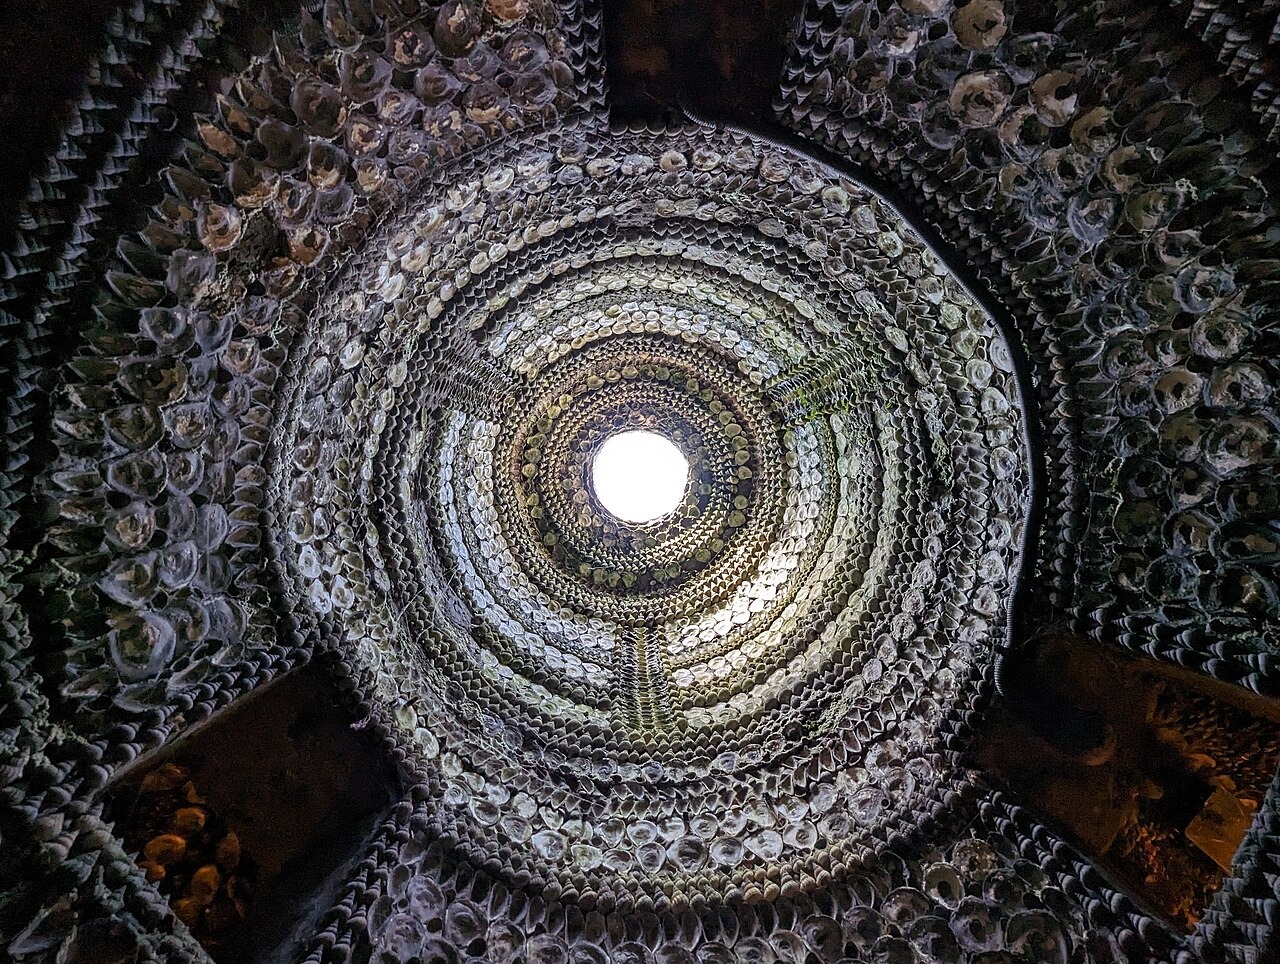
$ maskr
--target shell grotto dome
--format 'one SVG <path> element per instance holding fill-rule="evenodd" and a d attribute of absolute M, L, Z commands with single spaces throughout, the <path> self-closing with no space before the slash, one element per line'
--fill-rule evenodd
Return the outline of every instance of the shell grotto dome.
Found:
<path fill-rule="evenodd" d="M 13 148 L 0 199 L 0 386 L 6 434 L 0 489 L 0 958 L 23 962 L 415 962 L 729 964 L 1280 961 L 1280 350 L 1280 3 L 1275 0 L 760 0 L 135 0 L 49 1 L 0 13 L 0 126 Z"/>

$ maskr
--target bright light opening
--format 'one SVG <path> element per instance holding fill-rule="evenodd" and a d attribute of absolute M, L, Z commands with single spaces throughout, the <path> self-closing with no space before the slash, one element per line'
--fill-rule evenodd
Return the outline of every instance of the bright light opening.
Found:
<path fill-rule="evenodd" d="M 674 511 L 683 499 L 689 476 L 688 462 L 678 448 L 663 436 L 650 431 L 625 431 L 607 438 L 598 449 L 592 465 L 591 485 L 602 507 L 617 518 L 630 523 L 645 523 L 653 521 Z"/>

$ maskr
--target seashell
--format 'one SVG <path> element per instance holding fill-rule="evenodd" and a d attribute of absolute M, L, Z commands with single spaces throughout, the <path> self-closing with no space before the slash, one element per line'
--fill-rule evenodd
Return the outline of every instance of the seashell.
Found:
<path fill-rule="evenodd" d="M 1071 142 L 1081 154 L 1101 156 L 1113 148 L 1115 143 L 1114 126 L 1112 120 L 1112 113 L 1106 106 L 1097 106 L 1082 114 L 1073 122 L 1071 129 Z"/>
<path fill-rule="evenodd" d="M 143 852 L 147 860 L 165 866 L 175 863 L 183 857 L 187 850 L 187 842 L 183 836 L 175 834 L 163 834 L 150 839 L 145 846 Z"/>
<path fill-rule="evenodd" d="M 529 11 L 529 0 L 488 0 L 484 8 L 497 20 L 504 23 L 512 23 L 524 18 Z"/>
<path fill-rule="evenodd" d="M 397 71 L 423 67 L 431 61 L 436 52 L 435 42 L 430 32 L 420 23 L 410 23 L 388 32 L 386 44 L 386 55 Z"/>
<path fill-rule="evenodd" d="M 955 867 L 965 880 L 980 883 L 997 867 L 998 857 L 990 845 L 984 841 L 976 838 L 966 838 L 957 842 L 952 849 L 949 862 Z"/>
<path fill-rule="evenodd" d="M 347 109 L 338 90 L 330 85 L 314 78 L 303 78 L 295 84 L 290 99 L 290 105 L 300 124 L 314 136 L 331 137 L 337 134 L 346 121 Z M 299 161 L 306 146 L 302 141 L 289 141 L 296 144 Z M 284 157 L 289 157 L 291 152 L 286 147 Z M 271 146 L 267 144 L 270 158 L 272 151 Z M 283 170 L 284 166 L 273 164 Z M 262 129 L 258 135 L 261 140 Z"/>
<path fill-rule="evenodd" d="M 1237 354 L 1248 335 L 1248 327 L 1244 319 L 1227 305 L 1221 309 L 1212 310 L 1201 316 L 1192 327 L 1190 337 L 1190 346 L 1197 354 L 1210 359 L 1229 359 Z"/>
<path fill-rule="evenodd" d="M 850 816 L 859 823 L 868 824 L 876 820 L 887 804 L 883 791 L 871 786 L 864 786 L 856 791 L 850 799 Z"/>
<path fill-rule="evenodd" d="M 991 905 L 975 897 L 965 897 L 951 914 L 950 921 L 952 931 L 961 947 L 971 952 L 990 951 L 998 950 L 1003 940 L 1003 928 Z"/>
<path fill-rule="evenodd" d="M 326 224 L 338 224 L 349 216 L 355 201 L 354 193 L 350 185 L 344 182 L 329 190 L 316 192 L 315 213 L 318 220 Z M 389 156 L 395 157 L 393 148 L 389 148 Z"/>
<path fill-rule="evenodd" d="M 167 589 L 174 590 L 187 586 L 195 576 L 199 562 L 198 550 L 192 541 L 181 541 L 167 546 L 160 554 L 157 570 L 161 584 Z"/>
<path fill-rule="evenodd" d="M 178 362 L 162 361 L 157 358 L 139 358 L 127 361 L 120 367 L 119 382 L 138 401 L 156 403 L 172 402 L 183 394 L 187 386 L 187 368 Z"/>
<path fill-rule="evenodd" d="M 518 76 L 538 72 L 549 65 L 551 57 L 544 40 L 537 34 L 524 29 L 513 31 L 507 38 L 500 51 L 501 59 L 511 72 Z"/>
<path fill-rule="evenodd" d="M 180 787 L 190 779 L 190 771 L 186 768 L 173 763 L 164 763 L 149 771 L 143 778 L 139 785 L 139 792 L 144 794 L 171 791 Z"/>
<path fill-rule="evenodd" d="M 425 66 L 415 74 L 414 92 L 423 103 L 429 106 L 445 104 L 453 100 L 466 86 L 444 65 L 437 61 Z"/>
<path fill-rule="evenodd" d="M 529 5 L 325 0 L 286 25 L 211 35 L 160 69 L 157 91 L 206 46 L 220 52 L 215 117 L 197 121 L 192 141 L 166 107 L 112 97 L 72 127 L 51 163 L 71 184 L 26 207 L 10 272 L 34 295 L 47 272 L 94 315 L 50 344 L 69 363 L 34 388 L 53 407 L 38 482 L 55 486 L 41 559 L 57 565 L 49 590 L 68 678 L 57 687 L 110 721 L 95 785 L 182 723 L 222 714 L 225 702 L 297 664 L 303 642 L 324 650 L 407 787 L 322 921 L 320 956 L 385 960 L 1002 960 L 1082 945 L 1086 914 L 1017 855 L 1062 850 L 999 794 L 958 824 L 934 812 L 953 784 L 964 734 L 956 732 L 997 635 L 1026 513 L 1025 406 L 1000 329 L 917 232 L 871 190 L 782 146 L 699 124 L 603 123 L 598 9 Z M 799 135 L 873 166 L 905 169 L 947 237 L 964 235 L 974 263 L 995 260 L 1013 301 L 1031 300 L 1056 312 L 1045 332 L 1027 316 L 1024 354 L 1038 379 L 1049 465 L 1045 528 L 1086 532 L 1077 562 L 1115 557 L 1079 587 L 1089 627 L 1251 685 L 1266 673 L 1229 646 L 1205 663 L 1200 636 L 1241 637 L 1276 605 L 1271 497 L 1252 484 L 1280 459 L 1266 367 L 1255 358 L 1267 222 L 1248 210 L 1263 134 L 1244 136 L 1211 72 L 1198 80 L 1110 24 L 1059 11 L 1050 35 L 1012 31 L 1015 8 L 986 0 L 808 10 L 796 25 L 778 116 Z M 650 427 L 689 453 L 686 501 L 667 520 L 624 527 L 589 490 L 592 454 L 612 431 Z M 198 933 L 224 915 L 253 864 L 191 803 L 150 830 L 187 829 L 193 854 L 118 871 L 175 890 L 174 913 Z M 71 846 L 58 824 L 77 774 L 44 777 L 50 854 Z M 106 258 L 97 294 L 47 236 Z M 141 189 L 98 210 L 83 167 Z M 158 121 L 180 160 L 130 154 L 144 127 Z M 1055 607 L 1063 567 L 1091 569 L 1042 546 L 1047 605 Z M 1099 436 L 1098 480 L 1073 465 L 1079 440 Z M 27 388 L 9 414 L 46 424 Z"/>
<path fill-rule="evenodd" d="M 926 960 L 945 962 L 957 962 L 964 959 L 964 955 L 955 936 L 952 932 L 947 920 L 934 916 L 925 916 L 917 919 L 906 928 L 904 935 Z"/>
<path fill-rule="evenodd" d="M 198 117 L 196 127 L 198 135 L 203 143 L 208 149 L 225 158 L 234 158 L 240 152 L 240 146 L 235 137 L 215 123 L 206 118 Z"/>
<path fill-rule="evenodd" d="M 1124 207 L 1124 213 L 1129 224 L 1141 231 L 1150 233 L 1168 224 L 1180 209 L 1184 199 L 1183 191 L 1176 188 L 1155 188 L 1144 191 L 1131 193 Z M 1118 151 L 1109 156 L 1108 161 L 1118 153 Z"/>
<path fill-rule="evenodd" d="M 1261 417 L 1233 416 L 1218 421 L 1203 437 L 1203 450 L 1206 464 L 1222 477 L 1254 466 L 1271 465 L 1280 459 L 1280 431 L 1274 423 Z"/>
<path fill-rule="evenodd" d="M 1132 190 L 1145 172 L 1153 166 L 1155 160 L 1149 150 L 1133 145 L 1123 145 L 1109 152 L 1104 159 L 1100 174 L 1107 186 L 1118 193 L 1124 194 Z"/>
<path fill-rule="evenodd" d="M 146 553 L 141 555 L 114 559 L 98 584 L 109 598 L 126 606 L 137 607 L 149 600 L 159 588 L 156 553 Z"/>
<path fill-rule="evenodd" d="M 474 85 L 466 93 L 463 103 L 467 117 L 472 121 L 479 124 L 494 124 L 500 120 L 507 108 L 507 95 L 498 84 L 485 82 Z"/>
<path fill-rule="evenodd" d="M 1163 375 L 1154 383 L 1152 396 L 1161 409 L 1168 413 L 1176 412 L 1200 402 L 1203 394 L 1203 378 L 1184 368 L 1174 368 Z"/>
<path fill-rule="evenodd" d="M 210 252 L 223 252 L 237 244 L 242 236 L 243 228 L 241 216 L 235 208 L 210 202 L 201 206 L 197 224 L 200 241 Z"/>
<path fill-rule="evenodd" d="M 1003 61 L 1014 83 L 1021 85 L 1029 83 L 1048 63 L 1053 52 L 1061 43 L 1061 39 L 1056 33 L 1040 32 L 1019 33 L 1005 39 L 1005 52 Z"/>
<path fill-rule="evenodd" d="M 1009 921 L 1005 929 L 1005 940 L 1010 951 L 1050 964 L 1065 964 L 1069 956 L 1069 946 L 1061 923 L 1050 914 L 1044 911 L 1029 910 L 1015 914 Z"/>
<path fill-rule="evenodd" d="M 983 892 L 987 900 L 1006 910 L 1011 910 L 1021 905 L 1026 895 L 1026 885 L 1020 876 L 1011 868 L 997 868 L 987 876 L 984 882 Z"/>
<path fill-rule="evenodd" d="M 923 883 L 924 890 L 931 898 L 944 907 L 954 908 L 965 894 L 965 888 L 960 875 L 956 868 L 948 864 L 936 863 L 925 868 Z"/>
<path fill-rule="evenodd" d="M 312 186 L 321 191 L 333 189 L 342 182 L 346 171 L 346 158 L 341 150 L 331 144 L 315 140 L 309 148 L 306 163 L 308 179 Z"/>
<path fill-rule="evenodd" d="M 188 297 L 207 288 L 213 281 L 217 271 L 216 255 L 185 250 L 176 253 L 171 257 L 165 279 L 165 287 L 180 297 Z M 231 208 L 226 208 L 232 213 L 229 217 L 237 220 L 240 216 Z M 227 239 L 214 238 L 209 244 L 220 244 Z M 212 235 L 217 230 L 206 223 L 203 229 L 208 229 Z M 208 205 L 201 209 L 207 213 Z"/>
<path fill-rule="evenodd" d="M 423 959 L 447 961 L 456 960 L 456 954 L 450 946 L 433 940 L 428 951 L 428 942 L 424 926 L 415 916 L 405 913 L 398 913 L 391 916 L 375 939 L 375 948 L 391 956 L 397 960 L 407 960 L 431 952 L 433 957 Z"/>
<path fill-rule="evenodd" d="M 1069 203 L 1067 217 L 1069 226 L 1073 235 L 1086 247 L 1093 247 L 1109 236 L 1115 219 L 1116 209 L 1114 199 L 1108 196 L 1098 197 L 1076 194 Z"/>
<path fill-rule="evenodd" d="M 952 16 L 952 25 L 957 42 L 966 49 L 974 51 L 989 51 L 996 47 L 1006 35 L 1008 28 L 1006 13 L 1000 0 L 973 0 L 958 8 Z"/>
<path fill-rule="evenodd" d="M 176 641 L 175 652 L 180 656 L 190 649 L 191 644 L 202 641 L 206 638 L 208 630 L 208 617 L 203 606 L 188 597 L 171 603 L 163 609 L 162 615 L 174 628 Z M 168 684 L 172 691 L 175 676 L 170 677 Z"/>
<path fill-rule="evenodd" d="M 1078 78 L 1067 70 L 1052 70 L 1038 77 L 1031 85 L 1031 102 L 1041 120 L 1050 127 L 1059 127 L 1068 122 L 1075 113 L 1078 97 L 1074 89 L 1078 82 Z"/>
<path fill-rule="evenodd" d="M 284 224 L 306 224 L 312 216 L 315 209 L 316 192 L 310 183 L 286 177 L 279 180 L 272 203 L 279 219 Z"/>
<path fill-rule="evenodd" d="M 485 935 L 486 955 L 493 964 L 512 964 L 525 949 L 526 939 L 524 931 L 509 920 L 491 919 Z"/>
<path fill-rule="evenodd" d="M 163 422 L 160 413 L 154 406 L 141 404 L 130 404 L 113 409 L 104 415 L 103 423 L 108 437 L 123 448 L 137 450 L 147 449 L 159 439 L 163 429 Z"/>
<path fill-rule="evenodd" d="M 224 349 L 228 344 L 237 319 L 236 314 L 205 311 L 191 313 L 188 319 L 196 342 L 207 356 L 216 354 Z M 188 363 L 188 394 L 198 394 L 202 389 L 201 373 L 202 369 L 193 363 Z M 204 370 L 208 377 L 212 377 L 213 371 L 212 358 Z"/>
<path fill-rule="evenodd" d="M 554 103 L 559 93 L 556 81 L 549 70 L 534 70 L 517 75 L 508 92 L 512 105 L 531 111 L 547 107 Z"/>
<path fill-rule="evenodd" d="M 482 40 L 475 44 L 467 54 L 454 60 L 451 66 L 452 73 L 465 84 L 470 85 L 493 80 L 497 77 L 503 65 L 498 53 L 486 42 Z"/>
<path fill-rule="evenodd" d="M 330 242 L 330 233 L 320 226 L 310 226 L 305 228 L 296 228 L 287 232 L 289 257 L 300 265 L 311 265 L 320 259 L 328 249 Z M 233 409 L 228 409 L 228 414 Z"/>
<path fill-rule="evenodd" d="M 211 864 L 206 864 L 197 869 L 192 875 L 188 888 L 191 898 L 203 905 L 209 904 L 221 885 L 221 875 L 217 867 Z"/>
<path fill-rule="evenodd" d="M 172 406 L 166 409 L 164 415 L 164 422 L 169 438 L 180 448 L 194 448 L 204 442 L 213 429 L 213 414 L 207 402 L 191 402 Z"/>
<path fill-rule="evenodd" d="M 1175 282 L 1174 291 L 1178 303 L 1184 310 L 1196 315 L 1201 315 L 1224 304 L 1236 293 L 1236 286 L 1231 272 L 1218 268 L 1210 268 L 1192 263 L 1180 271 Z"/>
<path fill-rule="evenodd" d="M 124 679 L 132 681 L 153 676 L 167 666 L 175 650 L 176 637 L 172 626 L 159 614 L 147 611 L 121 613 L 110 618 L 111 628 L 107 635 L 108 649 L 112 664 Z"/>
<path fill-rule="evenodd" d="M 706 863 L 708 856 L 708 848 L 701 838 L 694 836 L 683 836 L 671 843 L 667 850 L 668 863 L 676 870 L 682 873 L 690 873 L 701 868 Z"/>
<path fill-rule="evenodd" d="M 561 835 L 551 830 L 545 830 L 534 834 L 531 841 L 533 847 L 538 854 L 547 861 L 559 862 L 565 854 L 565 840 Z"/>
<path fill-rule="evenodd" d="M 961 124 L 947 102 L 935 102 L 925 106 L 920 121 L 921 132 L 925 141 L 931 146 L 940 150 L 951 150 L 959 141 L 962 131 Z"/>
<path fill-rule="evenodd" d="M 437 47 L 442 55 L 449 58 L 463 57 L 475 44 L 481 31 L 480 17 L 474 6 L 467 0 L 446 0 L 437 13 L 434 30 L 434 36 Z"/>
<path fill-rule="evenodd" d="M 421 101 L 406 91 L 392 89 L 378 94 L 378 119 L 394 128 L 413 123 L 413 119 L 422 108 Z"/>
<path fill-rule="evenodd" d="M 167 465 L 160 453 L 152 449 L 143 451 L 131 452 L 108 462 L 106 466 L 106 483 L 109 488 L 133 499 L 154 499 L 164 488 L 167 481 Z"/>
<path fill-rule="evenodd" d="M 194 334 L 189 327 L 187 311 L 177 308 L 152 307 L 143 309 L 139 315 L 139 329 L 142 334 L 154 342 L 159 350 L 181 355 L 190 346 L 194 339 Z"/>
<path fill-rule="evenodd" d="M 965 74 L 957 79 L 950 93 L 948 103 L 958 123 L 964 127 L 987 127 L 995 125 L 1003 114 L 1012 94 L 1013 86 L 1007 74 L 998 70 L 983 70 Z"/>
<path fill-rule="evenodd" d="M 373 18 L 359 5 L 348 5 L 339 0 L 325 0 L 321 20 L 326 36 L 336 46 L 342 49 L 352 49 L 361 45 L 373 25 Z"/>
<path fill-rule="evenodd" d="M 876 940 L 869 950 L 869 959 L 877 964 L 891 964 L 891 962 L 914 962 L 918 959 L 913 945 L 905 939 L 897 936 L 884 935 Z"/>
<path fill-rule="evenodd" d="M 444 935 L 457 947 L 466 947 L 481 937 L 485 922 L 481 909 L 469 901 L 458 899 L 450 903 L 446 911 Z"/>
<path fill-rule="evenodd" d="M 176 451 L 170 453 L 165 460 L 165 477 L 169 490 L 179 495 L 191 495 L 201 484 L 204 477 L 204 463 L 198 451 Z"/>
<path fill-rule="evenodd" d="M 565 941 L 559 937 L 548 933 L 544 933 L 529 938 L 525 946 L 525 958 L 532 964 L 566 964 L 570 959 L 570 951 Z"/>
<path fill-rule="evenodd" d="M 1249 405 L 1263 409 L 1269 404 L 1274 389 L 1262 367 L 1249 363 L 1234 363 L 1215 368 L 1206 387 L 1205 400 L 1210 406 L 1226 409 Z"/>
<path fill-rule="evenodd" d="M 387 150 L 388 159 L 394 164 L 405 164 L 410 163 L 421 157 L 427 157 L 430 144 L 430 137 L 422 131 L 404 128 L 395 131 L 389 140 Z M 350 194 L 348 193 L 345 204 L 333 211 L 325 220 L 331 223 L 338 223 L 346 216 L 350 208 Z"/>
<path fill-rule="evenodd" d="M 141 502 L 134 502 L 111 513 L 105 528 L 107 541 L 122 549 L 145 549 L 151 542 L 156 530 L 155 510 L 148 504 Z"/>
<path fill-rule="evenodd" d="M 1206 595 L 1206 602 L 1210 607 L 1247 613 L 1255 618 L 1264 617 L 1280 603 L 1280 588 L 1270 576 L 1266 568 L 1255 569 L 1244 566 L 1223 566 L 1217 574 Z"/>
<path fill-rule="evenodd" d="M 226 177 L 226 184 L 234 199 L 236 207 L 248 210 L 260 208 L 269 203 L 276 193 L 279 174 L 250 157 L 243 156 L 238 158 L 229 166 Z"/>
<path fill-rule="evenodd" d="M 901 887 L 890 892 L 885 898 L 880 910 L 886 920 L 904 929 L 917 919 L 929 914 L 934 906 L 925 894 L 915 888 Z"/>

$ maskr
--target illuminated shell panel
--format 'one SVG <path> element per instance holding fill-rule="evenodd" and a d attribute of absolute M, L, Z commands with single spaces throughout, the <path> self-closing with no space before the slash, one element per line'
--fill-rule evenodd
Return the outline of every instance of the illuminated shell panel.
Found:
<path fill-rule="evenodd" d="M 671 136 L 618 134 L 586 144 L 571 132 L 516 140 L 482 166 L 458 166 L 378 227 L 318 298 L 308 328 L 291 352 L 272 444 L 271 494 L 296 611 L 318 641 L 351 656 L 429 771 L 433 816 L 475 860 L 494 859 L 554 885 L 627 901 L 671 887 L 712 897 L 761 881 L 787 882 L 838 855 L 862 853 L 957 779 L 938 743 L 940 719 L 967 707 L 1002 635 L 1005 603 L 1018 564 L 1028 485 L 1019 400 L 1008 347 L 994 324 L 908 226 L 879 197 L 799 157 L 738 136 L 690 130 Z M 694 483 L 677 513 L 649 527 L 621 525 L 593 504 L 586 475 L 591 454 L 612 430 L 647 426 L 677 437 L 690 453 Z"/>

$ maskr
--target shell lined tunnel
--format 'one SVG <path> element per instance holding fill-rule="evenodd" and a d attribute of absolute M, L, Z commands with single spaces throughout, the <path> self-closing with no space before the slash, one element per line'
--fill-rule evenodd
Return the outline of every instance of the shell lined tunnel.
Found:
<path fill-rule="evenodd" d="M 1 512 L 0 948 L 17 961 L 961 962 L 1264 961 L 1280 956 L 1280 669 L 1277 369 L 1280 6 L 1273 2 L 781 1 L 563 0 L 142 0 L 3 15 L 0 128 L 15 146 L 0 200 L 0 364 L 7 442 Z M 674 460 L 667 491 L 650 455 L 621 472 L 655 508 L 617 504 L 601 466 L 636 432 Z"/>

